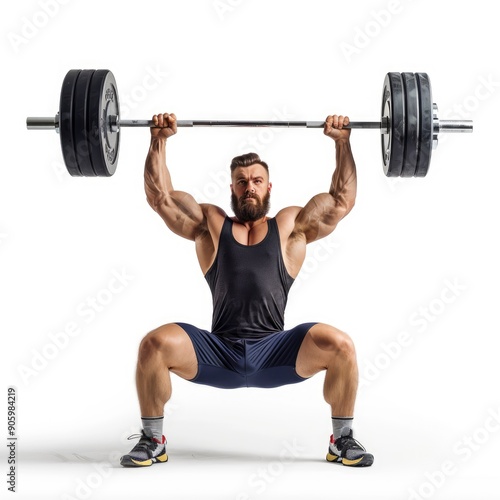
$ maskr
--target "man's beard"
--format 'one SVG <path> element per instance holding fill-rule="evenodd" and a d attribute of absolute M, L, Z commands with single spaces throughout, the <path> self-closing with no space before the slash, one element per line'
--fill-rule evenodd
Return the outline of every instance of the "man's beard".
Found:
<path fill-rule="evenodd" d="M 255 202 L 247 202 L 246 199 L 249 195 L 245 195 L 238 199 L 234 192 L 231 194 L 231 206 L 238 220 L 242 222 L 256 221 L 264 217 L 268 213 L 270 206 L 270 192 L 266 193 L 261 201 L 256 195 L 251 195 L 249 196 L 255 200 Z"/>

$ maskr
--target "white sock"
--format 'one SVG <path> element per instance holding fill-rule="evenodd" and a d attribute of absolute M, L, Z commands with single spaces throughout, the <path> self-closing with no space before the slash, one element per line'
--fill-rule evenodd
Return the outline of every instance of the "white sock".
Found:
<path fill-rule="evenodd" d="M 162 415 L 157 417 L 141 417 L 144 432 L 148 437 L 152 437 L 162 443 L 163 429 L 163 421 L 164 417 Z"/>
<path fill-rule="evenodd" d="M 334 440 L 342 436 L 341 435 L 342 428 L 346 427 L 349 429 L 353 428 L 352 427 L 353 416 L 347 417 L 348 416 L 342 417 L 334 416 L 336 417 L 332 417 L 333 433 Z"/>

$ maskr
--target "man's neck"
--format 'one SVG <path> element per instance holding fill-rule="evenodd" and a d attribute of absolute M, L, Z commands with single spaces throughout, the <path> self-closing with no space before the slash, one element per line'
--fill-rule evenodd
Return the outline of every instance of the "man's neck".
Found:
<path fill-rule="evenodd" d="M 269 218 L 269 217 L 265 216 L 264 217 L 254 221 L 248 221 L 244 222 L 240 221 L 237 217 L 233 217 L 232 220 L 244 226 L 250 231 L 254 228 L 264 223 L 266 223 Z"/>

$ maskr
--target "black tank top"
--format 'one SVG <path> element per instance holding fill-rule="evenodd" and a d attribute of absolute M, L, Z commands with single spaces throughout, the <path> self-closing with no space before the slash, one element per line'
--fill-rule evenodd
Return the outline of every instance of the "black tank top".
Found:
<path fill-rule="evenodd" d="M 215 261 L 205 276 L 211 290 L 213 299 L 213 309 L 212 332 L 230 338 L 256 339 L 284 329 L 284 313 L 289 290 L 294 280 L 287 272 L 282 256 L 277 222 L 274 218 L 267 220 L 268 230 L 267 235 L 260 243 L 248 246 L 238 243 L 232 235 L 233 220 L 226 216 L 220 236 L 219 245 Z"/>

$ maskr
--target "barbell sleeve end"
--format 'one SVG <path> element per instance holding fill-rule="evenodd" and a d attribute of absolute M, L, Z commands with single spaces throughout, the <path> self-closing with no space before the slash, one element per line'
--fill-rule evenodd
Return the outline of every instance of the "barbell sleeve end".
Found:
<path fill-rule="evenodd" d="M 473 133 L 473 120 L 438 120 L 437 124 L 437 133 Z"/>
<path fill-rule="evenodd" d="M 58 114 L 53 117 L 28 117 L 26 120 L 26 125 L 28 130 L 51 130 L 59 128 L 59 116 Z"/>

